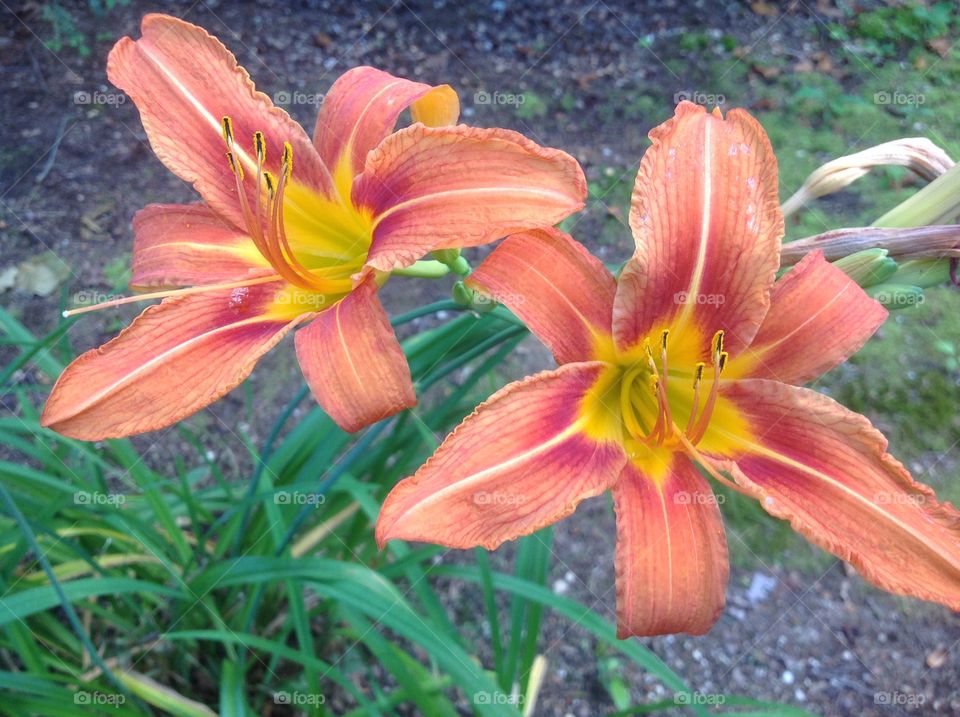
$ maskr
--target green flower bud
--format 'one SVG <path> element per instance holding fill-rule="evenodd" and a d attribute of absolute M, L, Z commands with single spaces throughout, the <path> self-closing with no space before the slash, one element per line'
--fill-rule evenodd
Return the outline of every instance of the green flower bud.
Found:
<path fill-rule="evenodd" d="M 897 270 L 898 266 L 897 262 L 888 256 L 888 250 L 880 248 L 874 248 L 857 252 L 832 262 L 836 266 L 862 287 L 866 287 L 881 283 L 893 276 Z"/>

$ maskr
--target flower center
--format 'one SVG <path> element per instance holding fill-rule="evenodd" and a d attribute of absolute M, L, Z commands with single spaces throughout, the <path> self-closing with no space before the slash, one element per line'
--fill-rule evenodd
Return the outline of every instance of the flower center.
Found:
<path fill-rule="evenodd" d="M 223 136 L 227 147 L 226 157 L 236 182 L 237 194 L 247 231 L 257 250 L 279 276 L 298 289 L 330 295 L 345 295 L 352 287 L 352 276 L 362 269 L 371 240 L 369 221 L 349 203 L 345 204 L 321 196 L 304 185 L 293 180 L 293 150 L 290 142 L 284 142 L 278 177 L 266 170 L 266 143 L 262 131 L 255 131 L 253 138 L 253 148 L 256 161 L 255 204 L 251 206 L 244 184 L 246 179 L 242 164 L 238 159 L 231 118 L 222 117 Z"/>
<path fill-rule="evenodd" d="M 648 337 L 643 344 L 643 353 L 637 361 L 623 368 L 619 386 L 619 404 L 625 435 L 640 445 L 650 447 L 677 443 L 695 445 L 701 441 L 706 433 L 717 402 L 720 376 L 729 357 L 723 348 L 724 333 L 721 329 L 714 334 L 710 352 L 712 371 L 705 379 L 706 363 L 698 362 L 691 368 L 670 368 L 668 361 L 669 330 L 663 330 L 659 336 L 657 357 L 652 342 Z"/>

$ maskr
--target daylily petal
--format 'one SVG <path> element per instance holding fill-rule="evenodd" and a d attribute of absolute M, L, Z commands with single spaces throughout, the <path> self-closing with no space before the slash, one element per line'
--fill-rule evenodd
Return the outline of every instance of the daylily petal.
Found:
<path fill-rule="evenodd" d="M 472 288 L 480 290 L 511 309 L 551 350 L 559 364 L 593 359 L 598 354 L 598 345 L 611 342 L 611 316 L 616 286 L 615 279 L 603 264 L 570 236 L 554 228 L 549 228 L 512 235 L 502 242 L 471 275 L 466 283 Z"/>
<path fill-rule="evenodd" d="M 842 271 L 825 260 L 822 253 L 818 251 L 808 255 L 776 282 L 772 291 L 770 308 L 751 346 L 731 366 L 730 377 L 771 378 L 787 383 L 800 384 L 813 380 L 843 362 L 860 349 L 886 319 L 888 312 Z"/>
<path fill-rule="evenodd" d="M 392 134 L 368 155 L 364 173 L 355 181 L 353 193 L 354 205 L 373 214 L 374 231 L 367 265 L 385 271 L 409 265 L 433 249 L 479 246 L 516 232 L 552 225 L 583 207 L 587 184 L 577 161 L 561 150 L 544 148 L 513 131 L 501 129 L 480 129 L 463 126 L 434 128 L 415 125 Z"/>
<path fill-rule="evenodd" d="M 337 170 L 338 178 L 343 165 L 348 180 L 363 171 L 367 154 L 392 132 L 401 113 L 410 106 L 413 120 L 422 122 L 428 126 L 454 125 L 459 117 L 459 100 L 455 91 L 448 85 L 432 86 L 400 78 L 371 67 L 356 67 L 346 72 L 336 80 L 324 99 L 318 118 L 314 134 L 314 144 L 327 167 Z"/>
<path fill-rule="evenodd" d="M 864 418 L 816 392 L 767 380 L 730 381 L 722 390 L 754 425 L 757 438 L 739 444 L 744 454 L 728 467 L 736 481 L 757 498 L 768 513 L 784 519 L 808 539 L 853 565 L 867 580 L 888 591 L 940 603 L 960 611 L 960 513 L 950 503 L 939 503 L 930 488 L 913 480 L 907 470 L 886 452 L 887 440 Z"/>
<path fill-rule="evenodd" d="M 118 41 L 109 55 L 107 68 L 109 80 L 129 95 L 137 106 L 149 141 L 159 159 L 179 177 L 191 183 L 213 209 L 239 227 L 246 226 L 237 199 L 236 181 L 227 160 L 221 122 L 225 115 L 232 119 L 237 155 L 248 176 L 244 184 L 252 207 L 256 201 L 256 160 L 252 145 L 255 131 L 263 131 L 266 143 L 266 169 L 278 175 L 284 140 L 292 144 L 295 166 L 294 180 L 328 196 L 334 192 L 331 178 L 304 130 L 254 86 L 249 76 L 223 44 L 200 27 L 166 15 L 148 14 L 142 20 L 140 40 L 125 37 Z"/>
<path fill-rule="evenodd" d="M 282 320 L 268 311 L 276 291 L 284 285 L 279 282 L 242 289 L 215 290 L 202 294 L 172 297 L 146 309 L 133 323 L 107 344 L 83 354 L 68 366 L 54 386 L 40 422 L 62 434 L 82 440 L 97 440 L 126 436 L 167 427 L 215 401 L 241 383 L 250 374 L 256 361 L 307 315 Z"/>
<path fill-rule="evenodd" d="M 262 257 L 247 234 L 227 223 L 205 205 L 197 203 L 188 205 L 152 204 L 137 212 L 133 218 L 134 242 L 130 287 L 135 288 L 170 286 L 191 286 L 227 282 L 270 273 L 270 266 Z"/>
<path fill-rule="evenodd" d="M 727 546 L 722 519 L 712 489 L 685 455 L 675 453 L 664 477 L 655 482 L 628 462 L 613 490 L 617 520 L 616 567 L 618 638 L 676 633 L 705 634 L 722 613 L 729 570 Z"/>
<path fill-rule="evenodd" d="M 742 110 L 731 110 L 725 119 L 694 104 L 681 101 L 674 117 L 649 133 L 653 144 L 643 156 L 633 195 L 630 222 L 636 243 L 636 255 L 626 266 L 619 281 L 613 324 L 618 346 L 627 350 L 658 329 L 691 325 L 708 337 L 720 328 L 726 332 L 726 346 L 732 357 L 753 338 L 767 309 L 769 291 L 778 265 L 783 223 L 777 191 L 777 163 L 765 133 L 754 119 Z"/>
<path fill-rule="evenodd" d="M 579 502 L 609 489 L 626 460 L 619 444 L 594 442 L 580 431 L 582 397 L 600 377 L 604 363 L 572 363 L 506 386 L 477 408 L 444 442 L 415 475 L 398 483 L 385 500 L 375 534 L 381 547 L 390 539 L 420 540 L 459 548 L 482 546 L 492 550 L 505 541 L 529 534 L 572 513 Z"/>
<path fill-rule="evenodd" d="M 377 287 L 372 274 L 340 302 L 319 314 L 309 326 L 297 333 L 295 340 L 297 355 L 305 377 L 316 399 L 328 414 L 346 431 L 354 431 L 415 405 L 416 399 L 408 365 L 388 318 L 377 296 Z"/>

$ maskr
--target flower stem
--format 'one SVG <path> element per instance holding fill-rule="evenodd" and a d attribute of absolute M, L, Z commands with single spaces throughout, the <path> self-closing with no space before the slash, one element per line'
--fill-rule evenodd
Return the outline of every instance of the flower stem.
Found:
<path fill-rule="evenodd" d="M 409 267 L 392 270 L 392 273 L 396 275 L 420 278 L 435 279 L 447 276 L 450 272 L 450 268 L 446 265 L 438 261 L 430 260 L 420 260 Z"/>

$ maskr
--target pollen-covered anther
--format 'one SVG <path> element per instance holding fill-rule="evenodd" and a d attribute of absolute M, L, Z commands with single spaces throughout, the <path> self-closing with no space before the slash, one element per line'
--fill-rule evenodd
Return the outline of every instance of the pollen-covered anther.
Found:
<path fill-rule="evenodd" d="M 697 417 L 699 405 L 699 386 L 702 379 L 704 364 L 698 362 L 694 385 L 694 394 L 690 417 L 684 434 L 694 446 L 702 439 L 706 432 L 715 407 L 719 391 L 720 377 L 728 361 L 729 355 L 724 349 L 724 330 L 718 330 L 713 336 L 711 361 L 714 370 L 709 393 L 702 409 Z"/>

